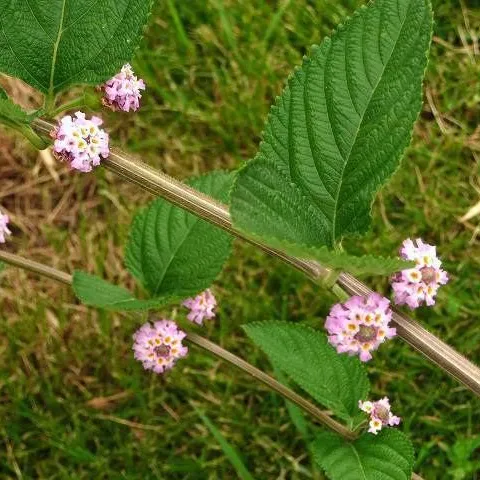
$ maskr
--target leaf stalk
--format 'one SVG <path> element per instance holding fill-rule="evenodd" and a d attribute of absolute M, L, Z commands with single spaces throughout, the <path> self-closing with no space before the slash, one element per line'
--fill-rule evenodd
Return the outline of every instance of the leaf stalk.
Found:
<path fill-rule="evenodd" d="M 70 110 L 78 108 L 85 106 L 85 98 L 86 97 L 82 96 L 64 104 L 55 109 L 51 114 L 52 117 L 56 117 L 58 115 L 68 110 Z"/>
<path fill-rule="evenodd" d="M 13 125 L 11 126 L 21 133 L 24 137 L 28 139 L 31 144 L 38 150 L 43 150 L 47 148 L 50 144 L 50 143 L 46 141 L 41 137 L 28 125 Z"/>

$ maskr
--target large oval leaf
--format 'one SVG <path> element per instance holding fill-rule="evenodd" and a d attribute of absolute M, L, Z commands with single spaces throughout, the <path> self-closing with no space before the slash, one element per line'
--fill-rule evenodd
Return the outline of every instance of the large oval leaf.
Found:
<path fill-rule="evenodd" d="M 378 0 L 359 10 L 329 38 L 325 39 L 319 47 L 313 47 L 311 54 L 289 80 L 288 85 L 271 110 L 259 153 L 239 173 L 232 195 L 232 213 L 234 225 L 247 232 L 311 246 L 326 245 L 331 247 L 345 234 L 365 231 L 369 224 L 371 204 L 376 192 L 397 167 L 403 152 L 409 143 L 414 122 L 420 110 L 422 101 L 422 81 L 426 65 L 432 27 L 431 7 L 428 0 Z"/>
<path fill-rule="evenodd" d="M 118 70 L 122 64 L 129 60 L 138 44 L 152 6 L 152 0 L 86 0 L 82 1 L 52 0 L 0 0 L 0 26 L 2 31 L 0 37 L 0 71 L 18 77 L 43 92 L 54 94 L 74 83 L 102 83 Z"/>
<path fill-rule="evenodd" d="M 369 383 L 365 370 L 358 359 L 344 355 L 338 355 L 332 346 L 328 344 L 326 337 L 323 333 L 308 327 L 289 322 L 273 321 L 251 323 L 243 326 L 247 334 L 270 358 L 275 367 L 280 369 L 321 404 L 330 409 L 337 415 L 353 424 L 362 413 L 358 408 L 358 400 L 366 398 L 369 388 Z"/>
<path fill-rule="evenodd" d="M 149 291 L 152 296 L 175 295 L 189 296 L 209 287 L 221 270 L 231 251 L 232 237 L 224 231 L 172 204 L 162 199 L 157 199 L 135 217 L 126 250 L 125 261 L 128 269 Z M 202 176 L 189 181 L 189 185 L 223 202 L 227 202 L 233 179 L 235 174 L 217 171 Z"/>

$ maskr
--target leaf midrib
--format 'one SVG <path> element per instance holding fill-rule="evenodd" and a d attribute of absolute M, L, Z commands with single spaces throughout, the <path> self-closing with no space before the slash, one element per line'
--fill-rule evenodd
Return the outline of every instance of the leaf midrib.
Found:
<path fill-rule="evenodd" d="M 336 238 L 336 223 L 340 193 L 343 184 L 344 172 L 349 162 L 351 153 L 355 145 L 367 111 L 371 101 L 382 79 L 387 66 L 388 66 L 393 54 L 397 47 L 398 41 L 403 31 L 410 8 L 411 2 L 410 2 L 403 20 L 393 47 L 389 55 L 388 61 L 384 63 L 381 73 L 378 78 L 378 80 L 373 88 L 360 119 L 359 124 L 355 133 L 353 141 L 346 157 L 347 158 L 343 158 L 344 162 L 341 170 L 340 179 L 334 199 L 334 204 L 332 224 L 332 236 L 331 240 L 334 245 Z M 342 155 L 337 143 L 336 136 L 332 128 L 332 132 L 340 155 Z M 325 81 L 324 83 L 324 91 L 327 107 L 327 116 L 328 114 L 328 102 L 325 90 Z M 330 46 L 327 59 L 326 59 L 325 64 L 326 64 L 330 55 L 333 46 Z"/>
<path fill-rule="evenodd" d="M 56 62 L 57 57 L 58 53 L 58 49 L 61 39 L 63 32 L 63 25 L 65 16 L 65 12 L 66 0 L 63 0 L 62 3 L 61 17 L 60 19 L 59 26 L 56 39 L 54 43 L 53 48 L 52 61 L 50 74 L 49 89 L 48 93 L 51 98 L 54 94 L 54 78 Z"/>
<path fill-rule="evenodd" d="M 348 446 L 350 447 L 358 463 L 358 465 L 363 476 L 363 480 L 368 480 L 359 455 L 353 443 L 350 443 Z"/>
<path fill-rule="evenodd" d="M 198 217 L 195 217 L 193 222 L 191 226 L 185 233 L 185 234 L 176 248 L 172 251 L 169 259 L 167 264 L 164 268 L 161 276 L 158 281 L 154 290 L 154 295 L 158 295 L 158 290 L 165 277 L 167 271 L 176 256 L 177 253 L 183 245 L 190 234 L 194 227 L 199 221 Z M 169 223 L 172 212 L 174 212 L 174 209 L 169 209 L 169 215 L 167 221 Z M 155 240 L 157 244 L 157 236 L 155 233 Z M 158 215 L 157 217 L 156 221 L 158 219 Z M 187 220 L 188 222 L 188 215 Z"/>
<path fill-rule="evenodd" d="M 105 43 L 99 52 L 92 56 L 85 62 L 84 67 L 88 66 L 92 60 L 101 56 L 102 52 L 109 46 L 111 40 L 117 35 L 118 31 L 122 25 L 123 21 L 125 18 L 131 4 L 131 0 L 129 0 L 124 12 L 123 11 L 122 20 L 114 31 L 110 37 L 108 42 Z M 56 85 L 57 89 L 58 89 L 72 80 L 81 70 L 79 70 L 71 75 L 66 79 Z M 70 28 L 70 24 L 66 29 Z"/>

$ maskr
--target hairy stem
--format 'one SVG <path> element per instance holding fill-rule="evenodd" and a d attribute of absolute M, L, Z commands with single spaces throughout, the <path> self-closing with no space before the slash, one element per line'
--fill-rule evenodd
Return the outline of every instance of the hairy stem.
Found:
<path fill-rule="evenodd" d="M 254 244 L 266 252 L 279 258 L 304 273 L 316 282 L 320 283 L 330 275 L 330 270 L 313 261 L 309 261 L 291 256 L 246 237 L 243 233 L 235 229 L 232 224 L 228 207 L 153 168 L 138 160 L 132 158 L 117 149 L 112 149 L 111 155 L 103 161 L 104 167 L 130 182 L 155 195 L 161 196 L 172 203 L 212 223 L 236 236 Z M 475 365 L 439 339 L 414 320 L 399 311 L 395 310 L 392 321 L 397 330 L 399 336 L 430 360 L 462 383 L 478 396 L 480 396 L 480 369 Z M 347 293 L 360 295 L 370 292 L 369 288 L 357 279 L 347 274 L 340 274 L 337 284 Z M 39 133 L 49 134 L 53 127 L 51 123 L 39 119 L 34 122 L 34 126 Z"/>

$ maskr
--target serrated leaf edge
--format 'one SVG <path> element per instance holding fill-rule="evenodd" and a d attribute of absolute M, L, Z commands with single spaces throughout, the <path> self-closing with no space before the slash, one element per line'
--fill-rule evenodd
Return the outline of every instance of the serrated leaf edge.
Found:
<path fill-rule="evenodd" d="M 356 9 L 351 16 L 347 16 L 344 22 L 340 24 L 327 36 L 323 39 L 321 44 L 312 44 L 310 48 L 310 54 L 302 56 L 302 63 L 294 67 L 292 72 L 289 74 L 280 94 L 275 96 L 275 101 L 271 106 L 265 122 L 257 152 L 251 159 L 246 160 L 242 166 L 237 170 L 237 175 L 232 185 L 231 194 L 235 189 L 241 172 L 249 166 L 253 162 L 259 159 L 264 141 L 265 131 L 274 113 L 274 110 L 280 107 L 282 96 L 285 92 L 286 88 L 290 88 L 290 83 L 300 69 L 309 63 L 315 50 L 320 48 L 325 42 L 329 42 L 355 18 L 360 15 L 362 11 L 374 5 L 376 1 L 370 0 L 367 5 L 363 5 Z M 370 216 L 376 197 L 380 191 L 388 185 L 400 167 L 406 150 L 411 142 L 406 145 L 399 155 L 399 161 L 397 167 L 390 175 L 377 189 L 373 191 L 370 207 Z M 420 97 L 423 104 L 423 88 L 425 81 L 425 73 L 428 67 L 428 55 L 433 35 L 433 10 L 431 0 L 423 0 L 432 19 L 432 28 L 430 28 L 430 37 L 427 49 L 425 51 L 426 63 L 421 84 L 422 86 Z M 363 230 L 353 233 L 349 233 L 348 236 L 354 238 L 359 237 L 371 228 L 371 222 Z M 411 140 L 414 129 L 414 126 L 421 112 L 421 105 L 409 131 Z M 239 229 L 232 213 L 232 222 L 235 228 Z M 303 191 L 299 190 L 299 193 L 303 199 L 308 200 L 307 196 L 303 194 Z M 250 234 L 250 232 L 244 232 Z"/>
<path fill-rule="evenodd" d="M 241 327 L 245 332 L 249 338 L 253 341 L 248 332 L 249 326 L 274 324 L 280 326 L 288 326 L 295 325 L 311 333 L 316 334 L 322 334 L 323 332 L 310 326 L 306 325 L 300 325 L 296 323 L 283 321 L 279 320 L 265 320 L 261 321 L 256 321 L 241 325 Z M 367 372 L 364 366 L 360 365 L 359 371 L 363 381 L 367 384 L 367 390 L 365 393 L 366 397 L 369 392 L 371 387 Z M 257 347 L 269 358 L 270 358 L 268 354 L 259 346 Z M 335 412 L 340 418 L 346 419 L 346 417 Z M 355 418 L 348 414 L 349 419 Z M 297 382 L 293 377 L 292 379 L 296 384 Z M 304 388 L 300 386 L 301 390 L 305 390 Z M 277 365 L 278 368 L 282 369 Z"/>

